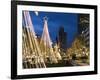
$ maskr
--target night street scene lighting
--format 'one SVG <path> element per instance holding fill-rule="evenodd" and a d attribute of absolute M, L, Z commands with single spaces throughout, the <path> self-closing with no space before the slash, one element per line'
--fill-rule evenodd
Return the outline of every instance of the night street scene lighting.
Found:
<path fill-rule="evenodd" d="M 90 43 L 89 45 L 90 38 L 89 29 L 90 31 L 89 24 L 89 15 L 87 14 L 66 13 L 48 12 L 29 11 L 23 11 L 22 14 L 23 15 L 22 20 L 22 65 L 23 63 L 22 67 L 25 69 L 38 68 L 59 67 L 76 66 L 83 66 L 90 65 Z"/>

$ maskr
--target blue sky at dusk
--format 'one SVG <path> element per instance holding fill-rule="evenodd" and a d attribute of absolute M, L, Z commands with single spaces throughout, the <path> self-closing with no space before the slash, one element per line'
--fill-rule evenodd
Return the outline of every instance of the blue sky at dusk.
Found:
<path fill-rule="evenodd" d="M 38 12 L 39 14 L 37 17 L 34 11 L 30 11 L 30 14 L 32 21 L 34 27 L 35 33 L 41 36 L 43 31 L 44 21 L 43 19 L 46 15 L 48 18 L 48 28 L 51 40 L 53 41 L 51 42 L 56 42 L 56 36 L 57 38 L 59 31 L 59 29 L 62 25 L 64 28 L 64 30 L 67 34 L 67 41 L 66 39 L 67 43 L 67 47 L 70 47 L 72 42 L 73 42 L 74 39 L 76 34 L 77 34 L 77 32 L 78 28 L 77 30 L 78 22 L 78 14 L 70 13 L 60 13 L 56 12 L 58 13 L 52 12 Z"/>

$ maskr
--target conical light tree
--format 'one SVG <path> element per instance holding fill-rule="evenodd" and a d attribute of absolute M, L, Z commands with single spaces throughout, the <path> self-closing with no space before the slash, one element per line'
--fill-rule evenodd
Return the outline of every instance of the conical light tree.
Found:
<path fill-rule="evenodd" d="M 35 34 L 34 27 L 32 23 L 31 18 L 29 11 L 23 11 L 23 13 L 24 17 L 23 15 L 25 22 L 25 26 L 24 26 L 26 29 L 26 33 L 24 33 L 28 36 L 26 37 L 23 36 L 23 43 L 24 47 L 23 46 L 23 51 L 27 53 L 22 54 L 24 55 L 25 54 L 24 58 L 28 58 L 27 61 L 31 64 L 35 64 L 36 66 L 36 68 L 46 67 L 44 60 L 42 56 L 40 48 L 37 40 Z M 27 46 L 25 45 L 24 44 L 27 44 Z"/>
<path fill-rule="evenodd" d="M 57 63 L 58 62 L 56 57 L 53 51 L 52 45 L 52 41 L 51 41 L 48 29 L 48 26 L 47 19 L 48 21 L 47 17 L 44 17 L 44 27 L 42 35 L 40 44 L 41 46 L 42 53 L 44 54 L 44 58 L 48 58 L 47 57 L 49 58 L 51 63 Z"/>
<path fill-rule="evenodd" d="M 47 17 L 44 17 L 44 27 L 41 39 L 41 41 L 44 41 L 44 45 L 50 48 L 52 48 L 52 41 L 51 41 L 48 29 L 48 26 L 47 19 L 48 21 Z"/>

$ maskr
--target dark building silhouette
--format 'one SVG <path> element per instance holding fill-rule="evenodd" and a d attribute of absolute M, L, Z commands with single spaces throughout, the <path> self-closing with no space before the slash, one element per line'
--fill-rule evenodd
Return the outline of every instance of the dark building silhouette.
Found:
<path fill-rule="evenodd" d="M 85 45 L 89 47 L 90 35 L 90 29 L 89 25 L 90 27 L 89 20 L 90 22 L 89 18 L 89 14 L 79 14 L 78 19 L 78 23 L 79 21 L 78 26 L 78 34 L 81 35 L 85 42 Z"/>
<path fill-rule="evenodd" d="M 62 25 L 59 29 L 59 32 L 58 41 L 61 51 L 65 52 L 67 47 L 66 44 L 67 46 L 67 34 L 68 33 L 64 32 L 64 29 Z"/>

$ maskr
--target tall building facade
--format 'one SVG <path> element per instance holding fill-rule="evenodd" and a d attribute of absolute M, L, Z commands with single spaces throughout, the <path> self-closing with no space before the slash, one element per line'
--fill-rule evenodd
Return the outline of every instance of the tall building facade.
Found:
<path fill-rule="evenodd" d="M 67 34 L 64 30 L 63 26 L 62 25 L 59 29 L 59 35 L 58 40 L 61 51 L 65 52 L 67 47 Z"/>
<path fill-rule="evenodd" d="M 78 23 L 79 21 L 78 28 L 78 34 L 82 34 L 81 35 L 84 40 L 86 46 L 89 47 L 90 37 L 90 27 L 89 20 L 90 22 L 89 18 L 89 14 L 79 14 L 78 18 L 79 16 L 78 20 L 79 19 Z"/>

